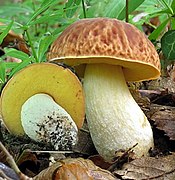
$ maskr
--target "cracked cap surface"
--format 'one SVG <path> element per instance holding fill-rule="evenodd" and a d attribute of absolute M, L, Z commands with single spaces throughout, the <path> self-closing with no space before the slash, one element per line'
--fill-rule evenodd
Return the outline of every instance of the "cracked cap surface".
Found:
<path fill-rule="evenodd" d="M 106 18 L 92 18 L 90 19 L 83 19 L 76 22 L 71 25 L 62 32 L 62 33 L 55 41 L 52 45 L 48 54 L 48 60 L 53 61 L 62 62 L 68 65 L 72 66 L 76 66 L 84 72 L 84 68 L 82 65 L 90 63 L 102 63 L 118 65 L 122 66 L 125 77 L 127 81 L 137 81 L 153 79 L 160 77 L 160 62 L 159 57 L 154 46 L 143 33 L 134 26 L 128 23 L 123 22 L 116 19 Z"/>

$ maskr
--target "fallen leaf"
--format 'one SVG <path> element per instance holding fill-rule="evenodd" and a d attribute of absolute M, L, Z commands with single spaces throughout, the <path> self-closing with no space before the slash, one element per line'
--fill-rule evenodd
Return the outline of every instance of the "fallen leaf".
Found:
<path fill-rule="evenodd" d="M 166 90 L 145 90 L 139 89 L 141 90 L 138 90 L 141 96 L 142 97 L 146 97 L 152 102 L 156 100 L 160 97 L 164 96 L 168 94 L 168 91 Z"/>
<path fill-rule="evenodd" d="M 150 90 L 159 90 L 161 91 L 168 90 L 169 93 L 175 93 L 175 84 L 172 77 L 165 77 L 161 76 L 161 77 L 155 80 L 149 81 L 147 85 L 147 88 Z"/>
<path fill-rule="evenodd" d="M 23 39 L 22 35 L 17 34 L 15 33 L 11 30 L 10 30 L 6 37 L 4 39 L 2 43 L 1 45 L 0 43 L 0 47 L 4 48 L 5 47 L 12 47 L 21 51 L 26 52 L 24 53 L 29 54 L 29 50 L 24 39 Z M 4 24 L 0 22 L 0 26 L 4 25 Z"/>
<path fill-rule="evenodd" d="M 141 96 L 141 94 L 138 90 L 134 89 L 130 89 L 130 91 L 134 99 L 139 105 L 141 107 L 146 107 L 150 105 L 150 100 L 145 96 L 146 97 Z"/>
<path fill-rule="evenodd" d="M 27 150 L 24 150 L 17 160 L 16 162 L 20 170 L 25 174 L 30 177 L 32 177 L 36 175 L 39 171 L 39 160 L 37 158 L 36 154 L 31 152 L 29 149 L 25 149 Z"/>
<path fill-rule="evenodd" d="M 50 179 L 57 180 L 74 180 L 72 179 L 81 180 L 115 180 L 117 179 L 113 174 L 106 170 L 102 169 L 95 165 L 94 164 L 91 160 L 80 158 L 68 158 L 57 162 L 48 168 L 39 173 L 38 175 L 34 177 L 34 180 L 46 180 Z"/>
<path fill-rule="evenodd" d="M 22 153 L 18 159 L 17 161 L 17 165 L 19 166 L 23 163 L 27 161 L 32 161 L 33 163 L 33 164 L 37 165 L 38 162 L 36 161 L 38 161 L 36 155 L 29 150 L 27 148 L 26 150 L 22 152 Z"/>
<path fill-rule="evenodd" d="M 137 159 L 128 163 L 123 166 L 122 170 L 116 170 L 114 173 L 116 176 L 122 178 L 120 179 L 144 180 L 150 179 L 167 180 L 174 180 L 175 178 L 175 154 L 171 155 L 157 158 L 153 157 L 143 157 L 139 159 Z"/>
<path fill-rule="evenodd" d="M 73 147 L 73 151 L 79 153 L 84 154 L 90 156 L 88 155 L 92 155 L 96 153 L 97 153 L 92 140 L 90 134 L 88 127 L 87 122 L 85 121 L 82 128 L 79 131 L 78 136 L 78 140 L 77 144 Z"/>
<path fill-rule="evenodd" d="M 154 105 L 152 104 L 150 108 L 150 119 L 154 121 L 157 128 L 164 131 L 166 135 L 171 139 L 169 140 L 175 140 L 175 107 L 167 106 L 162 106 Z"/>
<path fill-rule="evenodd" d="M 97 155 L 93 155 L 88 157 L 89 160 L 90 158 L 91 162 L 92 160 L 95 165 L 101 167 L 99 168 L 107 169 L 113 164 L 109 162 L 106 162 L 98 153 Z"/>
<path fill-rule="evenodd" d="M 0 149 L 0 162 L 3 163 L 8 164 L 6 160 L 6 156 L 4 152 Z"/>

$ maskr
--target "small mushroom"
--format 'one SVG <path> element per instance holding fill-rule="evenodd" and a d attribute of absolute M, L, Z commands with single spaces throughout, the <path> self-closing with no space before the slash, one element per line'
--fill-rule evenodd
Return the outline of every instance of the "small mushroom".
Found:
<path fill-rule="evenodd" d="M 154 79 L 160 76 L 160 64 L 159 57 L 153 45 L 142 32 L 132 25 L 115 19 L 105 18 L 93 18 L 80 20 L 69 26 L 56 40 L 52 45 L 48 54 L 48 60 L 53 61 L 62 62 L 71 66 L 76 66 L 77 72 L 84 76 L 84 85 L 86 105 L 86 115 L 92 139 L 97 150 L 108 162 L 114 158 L 117 151 L 125 151 L 133 147 L 135 157 L 147 156 L 149 149 L 154 147 L 152 129 L 146 117 L 138 105 L 134 100 L 127 86 L 126 81 L 138 81 Z"/>
<path fill-rule="evenodd" d="M 57 149 L 62 149 L 66 150 L 70 149 L 77 141 L 77 137 L 78 129 L 81 128 L 84 120 L 85 109 L 84 96 L 81 83 L 80 82 L 75 74 L 67 68 L 62 67 L 52 63 L 39 63 L 37 64 L 32 64 L 23 69 L 17 73 L 9 80 L 5 86 L 2 91 L 1 98 L 1 107 L 2 117 L 5 124 L 8 130 L 12 133 L 16 135 L 22 135 L 25 133 L 34 140 L 39 141 L 43 141 L 51 144 Z"/>

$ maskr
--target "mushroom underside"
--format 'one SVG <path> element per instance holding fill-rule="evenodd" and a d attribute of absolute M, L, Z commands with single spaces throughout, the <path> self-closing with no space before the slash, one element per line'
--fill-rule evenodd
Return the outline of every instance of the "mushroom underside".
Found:
<path fill-rule="evenodd" d="M 84 98 L 84 94 L 81 83 L 78 79 L 76 75 L 67 68 L 62 67 L 52 63 L 40 63 L 36 64 L 32 64 L 23 69 L 14 75 L 7 83 L 3 89 L 1 95 L 1 109 L 3 121 L 9 131 L 10 132 L 16 135 L 24 135 L 24 130 L 21 124 L 21 109 L 23 104 L 30 98 L 36 94 L 43 93 L 51 96 L 55 102 L 67 111 L 75 122 L 78 128 L 81 128 L 83 123 L 85 111 Z"/>
<path fill-rule="evenodd" d="M 61 63 L 65 64 L 69 66 L 73 66 L 75 68 L 76 72 L 80 77 L 84 77 L 85 69 L 87 64 L 102 64 L 120 66 L 124 67 L 123 71 L 124 71 L 126 81 L 142 81 L 151 79 L 155 79 L 159 77 L 160 75 L 160 69 L 154 65 L 149 63 L 150 62 L 141 62 L 140 60 L 123 58 L 122 57 L 102 56 L 103 55 L 95 56 L 97 55 L 85 56 L 72 56 L 68 55 L 70 56 L 60 57 L 56 57 L 49 60 L 49 61 L 54 62 Z"/>

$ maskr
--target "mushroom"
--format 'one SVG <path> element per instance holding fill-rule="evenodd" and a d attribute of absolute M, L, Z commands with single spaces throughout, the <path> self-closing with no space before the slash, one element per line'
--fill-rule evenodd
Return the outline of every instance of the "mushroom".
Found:
<path fill-rule="evenodd" d="M 115 19 L 107 18 L 91 18 L 80 20 L 74 23 L 64 30 L 60 36 L 55 41 L 52 45 L 48 54 L 49 61 L 63 62 L 64 63 L 71 66 L 76 66 L 77 72 L 84 76 L 84 80 L 83 84 L 85 93 L 86 115 L 91 136 L 95 146 L 100 155 L 108 161 L 112 160 L 115 156 L 117 151 L 125 151 L 133 147 L 135 157 L 147 156 L 149 149 L 154 147 L 153 135 L 151 127 L 146 117 L 130 93 L 127 86 L 126 81 L 138 81 L 154 79 L 160 76 L 160 64 L 159 57 L 153 45 L 142 32 L 141 32 L 133 25 Z"/>
<path fill-rule="evenodd" d="M 51 144 L 57 149 L 62 149 L 66 150 L 70 149 L 77 141 L 77 137 L 78 129 L 81 128 L 84 120 L 85 110 L 84 94 L 83 91 L 82 86 L 76 75 L 72 71 L 67 68 L 62 67 L 52 63 L 39 63 L 37 64 L 32 64 L 23 69 L 17 73 L 9 80 L 5 86 L 2 91 L 1 98 L 1 111 L 3 120 L 8 130 L 12 133 L 16 135 L 23 135 L 25 133 L 31 138 L 37 141 L 43 141 Z"/>

